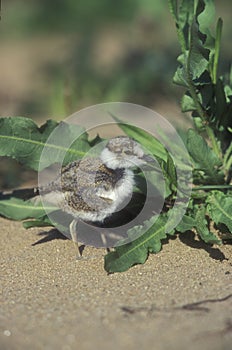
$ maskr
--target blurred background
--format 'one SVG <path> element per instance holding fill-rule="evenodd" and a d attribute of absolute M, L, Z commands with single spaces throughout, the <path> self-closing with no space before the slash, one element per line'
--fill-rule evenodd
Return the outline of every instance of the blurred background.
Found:
<path fill-rule="evenodd" d="M 189 125 L 189 120 L 180 113 L 179 102 L 182 92 L 180 88 L 172 84 L 172 77 L 177 66 L 176 59 L 180 51 L 173 20 L 168 9 L 168 1 L 152 0 L 77 0 L 29 0 L 2 0 L 0 31 L 0 116 L 24 116 L 32 118 L 40 124 L 49 118 L 61 120 L 76 111 L 97 103 L 116 101 L 137 103 L 152 108 L 177 125 Z M 232 7 L 231 0 L 215 0 L 216 10 L 216 17 L 222 16 L 224 22 L 221 67 L 221 71 L 228 70 L 231 59 L 231 34 L 232 30 L 231 13 Z M 17 185 L 14 173 L 16 165 L 9 161 L 6 166 L 7 175 L 0 184 L 6 188 Z M 8 170 L 13 166 L 12 181 Z"/>

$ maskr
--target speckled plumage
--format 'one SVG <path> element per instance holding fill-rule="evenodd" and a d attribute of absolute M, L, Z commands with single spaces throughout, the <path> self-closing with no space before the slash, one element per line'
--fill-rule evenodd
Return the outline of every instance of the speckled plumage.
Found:
<path fill-rule="evenodd" d="M 105 192 L 110 191 L 116 187 L 120 181 L 123 181 L 125 174 L 125 169 L 119 169 L 113 170 L 105 166 L 100 159 L 96 158 L 95 159 L 87 158 L 79 162 L 73 162 L 62 170 L 61 181 L 62 189 L 69 206 L 78 211 L 81 210 L 86 212 L 91 211 L 97 213 L 98 211 L 105 210 L 111 204 L 113 199 L 101 196 L 101 192 Z"/>
<path fill-rule="evenodd" d="M 95 158 L 84 158 L 80 160 L 72 162 L 61 169 L 61 174 L 52 182 L 47 185 L 40 188 L 40 193 L 43 197 L 43 202 L 53 203 L 66 213 L 72 215 L 73 220 L 70 226 L 70 232 L 73 240 L 77 241 L 76 228 L 76 224 L 79 219 L 90 222 L 98 222 L 103 220 L 122 208 L 126 202 L 132 195 L 134 183 L 134 176 L 133 172 L 130 168 L 141 165 L 146 163 L 147 159 L 145 159 L 144 153 L 139 144 L 130 138 L 125 136 L 120 136 L 109 140 L 99 157 Z"/>
<path fill-rule="evenodd" d="M 145 156 L 143 151 L 139 144 L 129 137 L 121 136 L 109 140 L 99 157 L 95 158 L 84 157 L 82 160 L 74 161 L 61 169 L 61 173 L 55 180 L 39 189 L 40 193 L 43 198 L 43 202 L 54 204 L 64 212 L 71 215 L 73 219 L 69 225 L 71 237 L 73 241 L 78 242 L 77 231 L 77 224 L 80 219 L 89 222 L 102 222 L 116 212 L 123 208 L 132 195 L 134 183 L 134 175 L 131 168 L 135 166 L 140 166 L 151 160 L 149 157 Z M 101 235 L 103 244 L 107 246 L 105 239 Z M 78 259 L 82 256 L 78 247 Z"/>
<path fill-rule="evenodd" d="M 111 139 L 103 150 L 99 158 L 90 158 L 86 157 L 81 160 L 72 162 L 66 166 L 62 168 L 60 176 L 54 181 L 41 189 L 41 193 L 48 202 L 52 202 L 66 212 L 70 214 L 76 219 L 80 219 L 88 221 L 102 221 L 116 211 L 122 202 L 132 194 L 134 182 L 134 176 L 130 168 L 136 165 L 145 164 L 143 159 L 144 153 L 138 143 L 127 137 L 122 136 Z"/>

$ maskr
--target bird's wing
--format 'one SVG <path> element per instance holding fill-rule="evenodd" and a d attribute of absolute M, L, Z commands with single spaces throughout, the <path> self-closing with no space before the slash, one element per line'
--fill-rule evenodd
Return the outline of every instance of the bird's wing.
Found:
<path fill-rule="evenodd" d="M 110 188 L 110 180 L 112 175 L 109 169 L 105 167 L 102 163 L 100 159 L 96 158 L 85 158 L 80 161 L 71 163 L 62 170 L 61 180 L 62 184 L 62 190 L 69 205 L 78 210 L 79 209 L 86 211 L 96 211 L 103 210 L 109 206 L 112 202 L 111 198 L 105 194 Z"/>

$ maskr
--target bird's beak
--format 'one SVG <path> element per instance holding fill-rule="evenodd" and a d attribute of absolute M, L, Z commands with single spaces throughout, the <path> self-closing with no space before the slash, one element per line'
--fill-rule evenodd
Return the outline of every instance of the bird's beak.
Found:
<path fill-rule="evenodd" d="M 154 163 L 155 159 L 155 158 L 150 155 L 144 155 L 141 159 L 145 161 L 147 163 Z"/>
<path fill-rule="evenodd" d="M 141 158 L 144 162 L 143 169 L 149 171 L 151 171 L 157 168 L 157 163 L 156 158 L 150 155 L 145 155 L 142 157 Z"/>

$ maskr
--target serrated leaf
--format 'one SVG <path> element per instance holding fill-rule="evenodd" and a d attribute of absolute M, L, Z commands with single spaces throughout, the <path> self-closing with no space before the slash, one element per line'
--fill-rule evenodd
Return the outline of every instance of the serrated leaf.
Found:
<path fill-rule="evenodd" d="M 216 244 L 221 244 L 221 240 L 218 239 L 213 233 L 209 231 L 208 226 L 208 224 L 206 218 L 206 208 L 203 206 L 199 206 L 196 212 L 195 217 L 195 222 L 196 220 L 195 227 L 196 229 L 198 234 L 205 243 Z"/>
<path fill-rule="evenodd" d="M 182 218 L 181 222 L 177 225 L 176 230 L 179 232 L 183 233 L 187 231 L 192 230 L 195 226 L 196 222 L 194 218 L 193 218 L 189 215 L 184 215 Z"/>
<path fill-rule="evenodd" d="M 211 191 L 211 192 L 206 201 L 208 203 L 207 208 L 209 214 L 213 221 L 217 224 L 221 223 L 226 225 L 230 231 L 231 235 L 232 233 L 232 195 L 228 194 L 224 194 L 223 192 L 219 191 Z"/>
<path fill-rule="evenodd" d="M 187 144 L 188 150 L 190 154 L 194 161 L 200 165 L 202 170 L 208 169 L 206 170 L 210 172 L 210 168 L 214 168 L 220 166 L 221 162 L 213 151 L 208 145 L 203 137 L 196 132 L 195 130 L 191 129 L 189 129 L 187 135 Z"/>
<path fill-rule="evenodd" d="M 135 264 L 143 264 L 147 259 L 149 252 L 155 253 L 159 252 L 162 246 L 161 240 L 166 238 L 165 227 L 166 221 L 167 223 L 167 218 L 163 216 L 159 216 L 159 217 L 151 227 L 143 233 L 140 237 L 129 243 L 116 247 L 115 251 L 108 253 L 105 257 L 105 267 L 106 271 L 111 272 L 120 272 L 125 271 Z M 133 228 L 134 232 L 137 234 L 144 231 L 144 228 L 148 225 L 148 221 L 143 228 L 141 226 Z M 154 221 L 154 217 L 150 219 Z M 129 231 L 129 235 L 133 234 Z"/>
<path fill-rule="evenodd" d="M 7 218 L 15 220 L 25 220 L 31 218 L 39 218 L 45 215 L 46 213 L 44 208 L 42 204 L 38 202 L 38 205 L 35 205 L 34 203 L 29 200 L 25 201 L 22 199 L 12 197 L 12 198 L 0 201 L 0 215 L 1 215 Z M 53 211 L 57 209 L 56 207 L 46 207 L 46 211 Z"/>
<path fill-rule="evenodd" d="M 196 108 L 196 106 L 193 99 L 192 98 L 187 92 L 182 98 L 181 101 L 181 106 L 182 112 L 186 112 L 195 110 Z"/>
<path fill-rule="evenodd" d="M 187 70 L 189 70 L 188 74 L 190 74 L 192 79 L 194 80 L 199 78 L 207 68 L 208 66 L 209 59 L 209 55 L 210 51 L 206 49 L 203 43 L 199 33 L 199 26 L 196 20 L 193 20 L 191 27 L 191 35 L 189 52 L 187 66 Z"/>
<path fill-rule="evenodd" d="M 194 13 L 194 0 L 182 0 L 179 7 L 178 18 L 178 23 L 180 27 L 183 31 L 185 29 L 187 24 L 190 25 L 191 25 L 193 19 Z"/>
<path fill-rule="evenodd" d="M 178 61 L 182 65 L 178 67 L 173 79 L 174 83 L 181 85 L 188 88 L 195 82 L 200 81 L 201 77 L 208 67 L 209 63 L 210 55 L 210 51 L 205 46 L 206 35 L 201 33 L 199 27 L 199 23 L 197 19 L 201 15 L 200 20 L 202 27 L 205 20 L 204 15 L 205 4 L 203 1 L 199 1 L 197 9 L 195 15 L 194 1 L 183 0 L 179 6 L 179 10 L 178 17 L 176 20 L 178 30 L 178 34 L 179 40 L 181 44 L 182 50 L 182 54 L 178 57 Z M 185 44 L 183 44 L 183 36 L 185 39 Z"/>
<path fill-rule="evenodd" d="M 194 117 L 193 121 L 194 121 L 195 128 L 201 132 L 205 130 L 205 125 L 203 123 L 201 118 L 199 117 Z"/>
<path fill-rule="evenodd" d="M 182 67 L 178 67 L 175 73 L 173 78 L 173 82 L 178 85 L 188 88 L 189 86 L 187 79 L 187 75 L 186 68 L 185 66 L 180 66 Z"/>
<path fill-rule="evenodd" d="M 11 117 L 9 118 L 0 118 L 0 156 L 5 156 L 13 158 L 22 163 L 35 170 L 39 169 L 38 168 L 38 164 L 41 152 L 45 142 L 50 134 L 58 124 L 57 122 L 49 120 L 40 130 L 32 120 L 28 118 L 20 117 Z"/>
<path fill-rule="evenodd" d="M 222 183 L 224 180 L 224 176 L 222 172 L 220 172 L 219 167 L 222 165 L 220 160 L 210 147 L 208 145 L 201 135 L 200 135 L 195 131 L 189 128 L 187 138 L 187 148 L 196 165 L 196 169 L 203 171 L 206 177 L 210 184 L 218 183 Z"/>
<path fill-rule="evenodd" d="M 39 127 L 31 119 L 22 117 L 10 117 L 8 118 L 0 118 L 0 156 L 6 156 L 15 159 L 22 164 L 34 170 L 40 170 L 56 162 L 59 162 L 65 158 L 65 163 L 81 158 L 89 148 L 87 140 L 87 135 L 84 130 L 76 125 L 71 125 L 64 123 L 60 123 L 60 127 L 54 144 L 46 144 L 47 138 L 57 128 L 58 123 L 49 119 L 43 126 Z M 47 152 L 47 158 L 45 159 L 43 164 L 41 164 L 40 157 L 45 145 L 46 145 L 46 150 L 51 150 L 51 153 Z M 69 140 L 75 139 L 74 135 L 78 135 L 80 133 L 82 134 L 73 144 L 71 148 L 65 146 Z"/>
<path fill-rule="evenodd" d="M 205 243 L 216 244 L 221 244 L 221 240 L 216 237 L 213 233 L 209 231 L 208 227 L 208 223 L 206 219 L 206 208 L 203 206 L 197 206 L 195 205 L 193 209 L 190 213 L 184 215 L 182 218 L 181 222 L 177 225 L 176 230 L 183 233 L 191 230 L 196 229 L 197 233 Z"/>
<path fill-rule="evenodd" d="M 209 29 L 210 26 L 214 19 L 215 15 L 215 11 L 214 0 L 201 0 L 200 2 L 199 0 L 199 5 L 197 9 L 196 14 L 199 24 L 201 32 L 206 33 L 208 33 Z"/>

